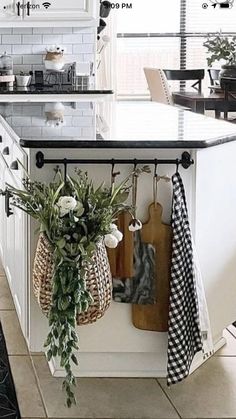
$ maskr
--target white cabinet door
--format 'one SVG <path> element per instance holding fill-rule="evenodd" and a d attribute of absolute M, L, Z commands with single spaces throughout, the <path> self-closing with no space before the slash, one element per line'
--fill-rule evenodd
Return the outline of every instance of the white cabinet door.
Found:
<path fill-rule="evenodd" d="M 27 337 L 27 309 L 28 305 L 27 301 L 27 288 L 28 284 L 27 277 L 27 238 L 26 217 L 25 213 L 18 208 L 14 208 L 14 231 L 15 235 L 14 246 L 15 268 L 14 273 L 13 293 L 13 297 L 18 317 L 24 336 Z"/>
<path fill-rule="evenodd" d="M 4 217 L 5 229 L 5 238 L 4 251 L 5 255 L 4 260 L 4 266 L 5 270 L 8 280 L 11 291 L 13 291 L 13 285 L 15 278 L 14 272 L 15 270 L 15 225 L 14 210 L 12 215 L 7 218 L 6 213 Z M 14 179 L 11 174 L 10 170 L 6 167 L 5 174 L 5 184 L 14 184 Z M 7 196 L 4 197 L 5 205 L 4 203 L 5 209 L 7 206 Z"/>
<path fill-rule="evenodd" d="M 86 20 L 90 21 L 95 20 L 97 15 L 98 1 L 96 0 L 51 0 L 47 1 L 39 0 L 32 0 L 30 1 L 24 0 L 25 5 L 24 10 L 25 14 L 24 17 L 25 20 L 34 21 L 53 21 L 57 20 L 62 21 L 67 21 Z"/>
<path fill-rule="evenodd" d="M 1 195 L 0 198 L 0 257 L 4 266 L 5 262 L 4 260 L 5 258 L 5 224 L 6 220 L 5 211 L 5 199 L 3 195 Z M 5 189 L 5 173 L 7 166 L 0 152 L 0 188 L 3 192 Z"/>
<path fill-rule="evenodd" d="M 0 20 L 19 21 L 22 19 L 23 13 L 23 7 L 20 1 L 16 0 L 0 0 Z"/>
<path fill-rule="evenodd" d="M 5 215 L 4 221 L 5 223 L 5 269 L 11 291 L 18 317 L 24 336 L 27 337 L 27 257 L 27 238 L 26 215 L 20 209 L 11 206 L 11 199 L 9 200 L 9 206 L 13 214 L 8 217 Z M 7 167 L 5 174 L 5 182 L 20 189 L 20 185 L 15 176 L 12 175 L 11 171 Z"/>

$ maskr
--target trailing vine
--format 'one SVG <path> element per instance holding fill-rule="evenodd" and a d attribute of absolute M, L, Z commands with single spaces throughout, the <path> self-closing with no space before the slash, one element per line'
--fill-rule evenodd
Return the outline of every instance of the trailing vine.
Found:
<path fill-rule="evenodd" d="M 86 270 L 89 266 L 98 242 L 107 235 L 116 234 L 120 241 L 120 235 L 114 229 L 114 221 L 119 212 L 125 209 L 130 211 L 130 206 L 125 204 L 129 194 L 130 186 L 129 181 L 132 174 L 117 186 L 113 184 L 111 188 L 106 188 L 103 183 L 96 189 L 86 173 L 76 170 L 75 178 L 67 177 L 66 184 L 62 178 L 60 171 L 56 171 L 56 177 L 52 183 L 47 184 L 36 181 L 31 181 L 29 177 L 23 182 L 24 189 L 20 190 L 8 185 L 12 198 L 12 204 L 21 209 L 40 222 L 40 231 L 45 234 L 53 249 L 54 271 L 52 281 L 52 304 L 48 315 L 49 325 L 49 332 L 45 344 L 48 362 L 54 357 L 59 357 L 61 367 L 65 369 L 66 376 L 63 382 L 63 388 L 66 394 L 67 407 L 76 403 L 74 392 L 76 382 L 72 369 L 73 364 L 78 365 L 76 353 L 79 349 L 79 340 L 77 328 L 77 315 L 86 312 L 93 301 L 92 297 L 86 287 Z M 145 167 L 134 170 L 137 175 L 143 172 L 149 172 L 149 168 Z"/>

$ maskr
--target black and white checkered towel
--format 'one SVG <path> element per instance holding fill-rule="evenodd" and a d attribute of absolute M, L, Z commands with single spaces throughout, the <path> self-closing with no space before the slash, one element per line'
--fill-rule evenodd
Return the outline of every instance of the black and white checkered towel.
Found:
<path fill-rule="evenodd" d="M 172 177 L 173 189 L 172 218 L 173 237 L 170 293 L 169 325 L 168 340 L 168 351 L 167 382 L 169 386 L 183 380 L 188 375 L 193 358 L 196 353 L 202 350 L 202 343 L 199 318 L 198 302 L 197 297 L 195 281 L 192 239 L 188 216 L 184 187 L 180 174 L 178 172 Z"/>

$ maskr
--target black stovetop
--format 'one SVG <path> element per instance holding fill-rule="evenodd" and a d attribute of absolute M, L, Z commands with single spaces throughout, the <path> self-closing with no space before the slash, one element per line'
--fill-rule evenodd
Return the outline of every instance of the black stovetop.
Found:
<path fill-rule="evenodd" d="M 22 88 L 24 87 L 15 87 L 11 88 L 3 87 L 0 88 L 0 94 L 113 94 L 113 91 L 110 89 L 79 89 L 72 86 L 68 84 L 65 84 L 61 85 L 46 85 L 42 86 L 32 85 L 28 87 Z"/>

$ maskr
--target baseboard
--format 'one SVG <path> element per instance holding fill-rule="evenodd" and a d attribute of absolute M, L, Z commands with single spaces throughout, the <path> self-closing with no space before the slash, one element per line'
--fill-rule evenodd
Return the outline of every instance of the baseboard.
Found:
<path fill-rule="evenodd" d="M 130 377 L 149 378 L 153 377 L 158 378 L 166 378 L 166 358 L 160 357 L 160 354 L 156 353 L 96 353 L 82 353 L 78 354 L 79 362 L 79 366 L 73 369 L 76 377 Z M 50 370 L 53 376 L 58 377 L 62 377 L 65 375 L 63 369 L 59 365 L 56 359 L 52 359 L 49 363 Z M 191 367 L 190 374 L 208 360 L 203 358 L 202 353 L 196 354 L 196 356 Z M 225 345 L 226 341 L 224 337 L 220 337 L 214 346 L 214 351 L 217 351 Z"/>

